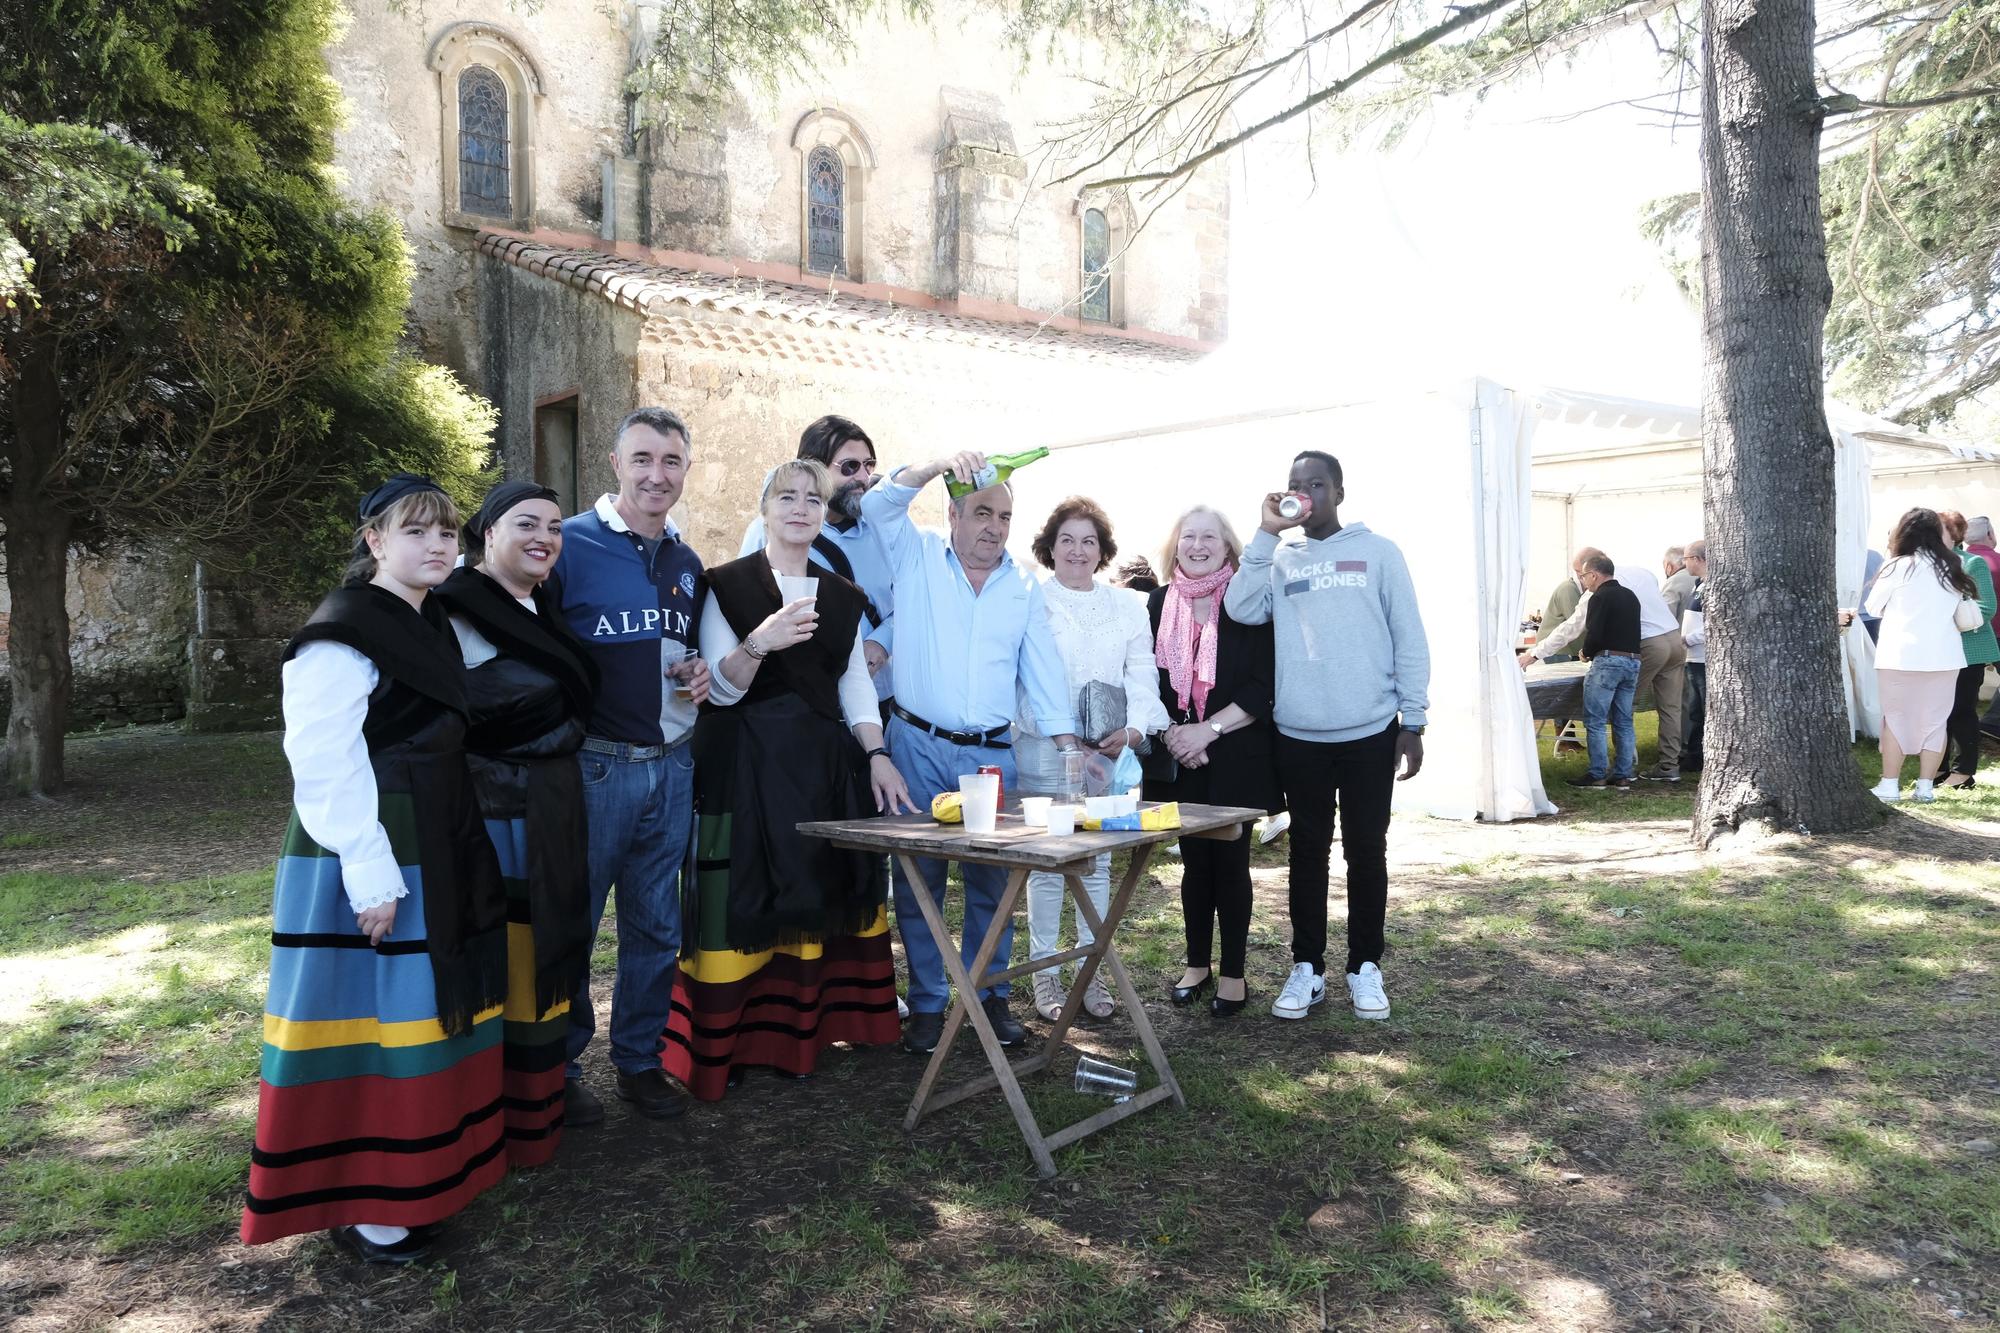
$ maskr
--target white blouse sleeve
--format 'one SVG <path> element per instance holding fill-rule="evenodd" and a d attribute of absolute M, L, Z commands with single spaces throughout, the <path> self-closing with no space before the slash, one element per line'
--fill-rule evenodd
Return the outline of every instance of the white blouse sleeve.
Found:
<path fill-rule="evenodd" d="M 1911 565 L 1905 558 L 1894 558 L 1881 567 L 1864 603 L 1863 610 L 1879 618 L 1884 612 L 1893 593 L 1905 582 Z"/>
<path fill-rule="evenodd" d="M 340 643 L 320 641 L 308 644 L 282 668 L 282 709 L 286 725 L 284 748 L 294 777 L 294 804 L 306 834 L 339 858 L 343 883 L 352 909 L 357 913 L 406 897 L 408 891 L 387 833 L 379 821 L 378 795 L 363 729 L 369 698 L 380 676 L 366 655 Z"/>
<path fill-rule="evenodd" d="M 1154 735 L 1165 731 L 1170 724 L 1159 687 L 1159 672 L 1149 614 L 1144 601 L 1136 598 L 1128 599 L 1125 609 L 1128 626 L 1128 634 L 1124 681 L 1127 703 L 1128 725 L 1144 735 Z"/>
<path fill-rule="evenodd" d="M 866 641 L 863 633 L 858 630 L 850 654 L 850 659 L 838 682 L 838 693 L 844 720 L 850 728 L 866 723 L 880 724 L 881 714 L 872 678 L 868 671 L 864 646 Z"/>
<path fill-rule="evenodd" d="M 706 599 L 698 628 L 698 642 L 700 654 L 710 667 L 710 693 L 708 702 L 720 707 L 730 706 L 742 701 L 745 691 L 728 680 L 721 668 L 722 661 L 739 646 L 740 641 L 730 626 L 715 597 L 711 595 Z"/>
<path fill-rule="evenodd" d="M 450 617 L 450 623 L 461 649 L 462 660 L 468 670 L 476 668 L 498 657 L 498 650 L 479 630 L 463 617 L 454 615 Z"/>

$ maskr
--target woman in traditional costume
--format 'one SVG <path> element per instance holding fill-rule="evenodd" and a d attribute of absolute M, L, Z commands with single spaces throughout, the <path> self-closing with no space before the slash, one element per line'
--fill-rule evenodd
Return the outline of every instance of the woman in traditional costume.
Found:
<path fill-rule="evenodd" d="M 408 1263 L 428 1253 L 431 1226 L 458 1211 L 504 1174 L 501 1005 L 506 991 L 506 908 L 495 854 L 479 815 L 463 747 L 467 719 L 465 671 L 443 608 L 427 594 L 449 575 L 457 552 L 458 512 L 449 498 L 428 479 L 399 473 L 365 498 L 348 579 L 322 602 L 284 653 L 284 743 L 295 785 L 293 812 L 277 873 L 258 1116 L 241 1235 L 252 1245 L 318 1229 L 369 1262 Z"/>
<path fill-rule="evenodd" d="M 588 969 L 591 943 L 585 814 L 581 775 L 575 758 L 599 683 L 597 666 L 542 589 L 561 549 L 561 513 L 553 489 L 515 480 L 496 486 L 466 527 L 468 561 L 436 591 L 456 632 L 466 670 L 471 724 L 465 740 L 477 798 L 500 863 L 508 910 L 508 980 L 503 1029 L 503 1108 L 509 1165 L 541 1165 L 554 1155 L 566 1117 L 564 1067 L 570 998 Z"/>
<path fill-rule="evenodd" d="M 768 540 L 765 549 L 710 570 L 699 632 L 700 654 L 712 664 L 714 687 L 694 734 L 698 867 L 662 1065 L 698 1098 L 716 1101 L 747 1067 L 765 1066 L 797 1078 L 812 1073 L 819 1051 L 832 1043 L 889 1044 L 900 1036 L 886 913 L 884 858 L 799 835 L 795 824 L 913 809 L 906 785 L 886 753 L 860 633 L 867 600 L 851 583 L 806 563 L 831 489 L 827 470 L 813 460 L 792 460 L 773 470 L 760 503 Z M 781 595 L 779 581 L 817 577 L 816 595 Z"/>

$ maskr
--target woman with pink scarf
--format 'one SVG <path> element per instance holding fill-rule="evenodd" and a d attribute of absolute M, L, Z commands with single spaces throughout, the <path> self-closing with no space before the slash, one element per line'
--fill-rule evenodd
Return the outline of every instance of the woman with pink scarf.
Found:
<path fill-rule="evenodd" d="M 1225 613 L 1222 599 L 1243 547 L 1225 517 L 1207 506 L 1195 506 L 1176 522 L 1159 567 L 1171 571 L 1167 583 L 1148 597 L 1162 700 L 1170 718 L 1165 749 L 1172 759 L 1149 762 L 1144 795 L 1149 800 L 1259 807 L 1274 813 L 1281 805 L 1273 738 L 1274 649 L 1271 625 L 1243 626 Z M 1190 1005 L 1214 982 L 1210 1010 L 1217 1016 L 1234 1015 L 1246 1005 L 1245 956 L 1252 901 L 1249 861 L 1252 839 L 1247 825 L 1235 841 L 1182 838 L 1182 900 L 1187 938 L 1186 971 L 1169 992 L 1175 1004 Z M 1221 936 L 1219 977 L 1211 953 L 1217 921 Z"/>

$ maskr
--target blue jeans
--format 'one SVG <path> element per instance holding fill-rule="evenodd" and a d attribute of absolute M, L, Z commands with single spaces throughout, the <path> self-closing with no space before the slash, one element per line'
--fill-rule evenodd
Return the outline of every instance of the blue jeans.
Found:
<path fill-rule="evenodd" d="M 1004 791 L 1015 791 L 1017 774 L 1012 750 L 959 746 L 913 727 L 899 717 L 891 717 L 887 735 L 892 757 L 919 809 L 926 809 L 938 793 L 958 790 L 958 777 L 976 772 L 981 766 L 1000 766 Z M 895 863 L 893 879 L 896 916 L 909 970 L 908 1002 L 911 1013 L 942 1013 L 948 1005 L 949 985 L 942 959 L 899 861 Z M 961 957 L 968 972 L 994 916 L 1009 872 L 998 866 L 960 864 L 966 892 Z M 943 909 L 948 862 L 925 858 L 917 863 L 939 909 Z M 1011 961 L 1013 927 L 1010 915 L 989 966 L 1005 968 Z M 1004 983 L 981 991 L 980 999 L 1009 994 L 1009 984 Z"/>
<path fill-rule="evenodd" d="M 631 1075 L 658 1068 L 675 983 L 682 921 L 680 876 L 692 829 L 693 758 L 685 742 L 661 757 L 635 760 L 587 750 L 579 752 L 586 816 L 593 944 L 612 884 L 618 884 L 617 961 L 610 1028 L 611 1062 L 619 1072 Z M 587 973 L 571 1003 L 567 1077 L 580 1076 L 579 1059 L 595 1032 L 595 1016 Z"/>
<path fill-rule="evenodd" d="M 1591 778 L 1633 778 L 1636 765 L 1636 736 L 1633 723 L 1633 708 L 1640 663 L 1637 658 L 1599 656 L 1591 662 L 1583 687 L 1584 716 Z M 1616 737 L 1618 769 L 1608 772 L 1607 720 Z"/>

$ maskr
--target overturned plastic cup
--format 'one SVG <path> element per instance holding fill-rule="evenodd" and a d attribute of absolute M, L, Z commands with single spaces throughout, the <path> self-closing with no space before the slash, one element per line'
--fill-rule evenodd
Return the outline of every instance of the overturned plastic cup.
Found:
<path fill-rule="evenodd" d="M 1050 804 L 1044 817 L 1048 833 L 1052 836 L 1071 836 L 1075 831 L 1077 807 L 1067 804 Z"/>
<path fill-rule="evenodd" d="M 1080 1058 L 1076 1069 L 1074 1086 L 1078 1092 L 1109 1096 L 1122 1101 L 1137 1091 L 1138 1073 L 1086 1055 Z"/>
<path fill-rule="evenodd" d="M 1084 799 L 1085 818 L 1101 820 L 1115 814 L 1115 798 L 1108 796 L 1091 796 Z"/>
<path fill-rule="evenodd" d="M 1000 777 L 994 774 L 966 774 L 959 778 L 964 828 L 967 833 L 992 833 L 996 825 Z"/>
<path fill-rule="evenodd" d="M 1126 793 L 1114 795 L 1109 798 L 1113 803 L 1112 815 L 1129 815 L 1137 812 L 1139 797 L 1135 791 Z"/>
<path fill-rule="evenodd" d="M 1025 825 L 1031 827 L 1046 827 L 1053 798 L 1028 796 L 1021 799 L 1021 811 Z"/>

